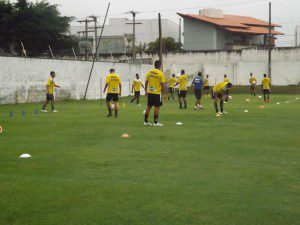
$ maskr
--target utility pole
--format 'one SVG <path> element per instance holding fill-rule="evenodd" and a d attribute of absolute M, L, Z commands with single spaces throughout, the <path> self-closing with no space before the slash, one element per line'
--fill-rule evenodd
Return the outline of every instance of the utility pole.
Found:
<path fill-rule="evenodd" d="M 132 10 L 133 11 L 128 12 L 132 14 L 133 18 L 133 22 L 131 23 L 125 23 L 128 24 L 132 24 L 133 26 L 133 36 L 132 51 L 132 58 L 133 62 L 134 62 L 136 54 L 135 41 L 136 43 L 135 25 L 139 24 L 143 24 L 141 23 L 136 23 L 135 21 L 137 12 Z"/>
<path fill-rule="evenodd" d="M 99 60 L 99 52 L 97 51 L 98 41 L 98 29 L 104 27 L 102 26 L 97 26 L 98 21 L 96 16 L 92 15 L 93 16 L 88 16 L 93 19 L 94 23 L 94 30 L 95 38 L 94 36 L 95 40 L 95 48 L 96 60 Z"/>
<path fill-rule="evenodd" d="M 182 18 L 179 18 L 179 37 L 178 41 L 181 45 L 182 43 Z"/>
<path fill-rule="evenodd" d="M 84 20 L 76 21 L 80 23 L 85 23 L 85 31 L 81 33 L 84 33 L 84 39 L 86 42 L 85 55 L 85 59 L 87 62 L 89 54 L 88 53 L 88 34 L 90 31 L 88 29 L 88 23 L 92 22 L 95 20 L 90 20 L 86 19 Z"/>
<path fill-rule="evenodd" d="M 161 62 L 161 64 L 163 65 L 163 61 L 162 52 L 163 48 L 162 37 L 162 32 L 161 19 L 161 15 L 159 12 L 158 16 L 159 34 L 159 59 Z M 162 71 L 163 70 L 163 66 L 162 67 Z"/>
<path fill-rule="evenodd" d="M 268 42 L 268 75 L 271 81 L 271 61 L 272 57 L 271 52 L 272 54 L 271 36 L 272 38 L 271 31 L 272 26 L 271 21 L 272 21 L 271 18 L 271 2 L 269 2 L 269 27 Z"/>

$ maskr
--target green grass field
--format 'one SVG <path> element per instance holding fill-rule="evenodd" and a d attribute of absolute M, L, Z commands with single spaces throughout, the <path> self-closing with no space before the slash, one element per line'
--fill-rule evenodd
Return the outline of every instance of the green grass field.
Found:
<path fill-rule="evenodd" d="M 102 102 L 102 110 L 99 101 L 73 101 L 57 103 L 58 114 L 51 113 L 34 115 L 35 108 L 40 109 L 40 104 L 32 104 L 0 106 L 0 123 L 5 130 L 0 136 L 0 224 L 29 225 L 154 225 L 288 225 L 299 224 L 299 198 L 300 100 L 295 100 L 298 95 L 271 95 L 271 103 L 265 104 L 260 100 L 254 98 L 249 104 L 245 100 L 249 95 L 233 95 L 232 101 L 224 107 L 229 114 L 216 119 L 211 100 L 207 98 L 203 100 L 204 111 L 196 111 L 192 109 L 193 95 L 188 96 L 189 110 L 177 110 L 177 102 L 165 103 L 161 111 L 160 122 L 164 123 L 164 127 L 143 127 L 143 108 L 128 107 L 128 98 L 122 99 L 121 103 L 126 101 L 126 108 L 121 107 L 118 119 L 105 117 L 107 113 Z M 18 158 L 23 153 L 29 153 L 33 157 L 26 159 Z M 120 138 L 123 133 L 127 133 L 132 137 L 128 139 Z M 26 110 L 27 116 L 21 116 L 22 110 Z M 9 111 L 14 111 L 14 117 L 9 117 Z M 175 126 L 178 121 L 182 122 L 184 126 Z M 265 105 L 265 109 L 259 109 L 258 105 Z M 144 97 L 141 105 L 146 106 Z M 250 113 L 243 113 L 246 108 Z"/>

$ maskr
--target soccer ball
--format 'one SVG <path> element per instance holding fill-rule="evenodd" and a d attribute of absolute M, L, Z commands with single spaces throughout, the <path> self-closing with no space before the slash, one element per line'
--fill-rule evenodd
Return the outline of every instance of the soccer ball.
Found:
<path fill-rule="evenodd" d="M 250 99 L 246 99 L 247 102 L 250 102 Z"/>
<path fill-rule="evenodd" d="M 114 110 L 115 109 L 115 105 L 113 104 L 111 104 L 111 110 Z"/>
<path fill-rule="evenodd" d="M 3 129 L 1 125 L 0 127 L 0 133 L 4 132 L 3 131 Z"/>
<path fill-rule="evenodd" d="M 143 115 L 145 115 L 146 111 L 145 109 L 143 112 Z"/>
<path fill-rule="evenodd" d="M 229 96 L 229 99 L 232 99 L 232 96 Z"/>
<path fill-rule="evenodd" d="M 263 97 L 259 96 L 257 97 L 260 99 Z"/>

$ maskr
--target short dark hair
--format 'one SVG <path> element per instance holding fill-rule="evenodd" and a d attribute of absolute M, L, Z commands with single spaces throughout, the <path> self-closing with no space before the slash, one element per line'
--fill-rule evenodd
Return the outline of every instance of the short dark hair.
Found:
<path fill-rule="evenodd" d="M 181 70 L 181 74 L 185 74 L 185 70 Z"/>
<path fill-rule="evenodd" d="M 162 63 L 161 62 L 160 60 L 156 60 L 154 64 L 155 68 L 160 68 Z"/>
<path fill-rule="evenodd" d="M 262 75 L 265 77 L 267 77 L 267 75 L 265 74 Z"/>
<path fill-rule="evenodd" d="M 136 76 L 140 76 L 139 75 L 137 72 Z"/>
<path fill-rule="evenodd" d="M 209 77 L 209 74 L 208 74 L 205 76 Z"/>
<path fill-rule="evenodd" d="M 227 77 L 227 74 L 224 74 L 224 77 Z"/>
<path fill-rule="evenodd" d="M 228 84 L 226 85 L 228 88 L 232 87 L 232 83 L 228 82 L 230 83 L 226 83 Z"/>
<path fill-rule="evenodd" d="M 172 74 L 172 77 L 175 77 L 175 74 Z"/>
<path fill-rule="evenodd" d="M 55 71 L 51 71 L 50 74 L 51 75 L 55 74 Z"/>
<path fill-rule="evenodd" d="M 198 76 L 202 76 L 202 72 L 199 71 L 198 74 Z"/>
<path fill-rule="evenodd" d="M 115 72 L 115 69 L 111 68 L 110 70 L 110 74 L 111 73 Z"/>

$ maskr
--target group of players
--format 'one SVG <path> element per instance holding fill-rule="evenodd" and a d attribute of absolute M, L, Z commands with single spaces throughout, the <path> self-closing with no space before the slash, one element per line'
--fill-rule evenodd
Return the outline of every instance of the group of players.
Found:
<path fill-rule="evenodd" d="M 144 126 L 164 126 L 158 120 L 160 107 L 162 106 L 163 96 L 165 96 L 165 100 L 175 100 L 174 94 L 176 85 L 178 88 L 178 95 L 179 109 L 187 109 L 187 102 L 186 98 L 188 89 L 188 77 L 183 69 L 180 76 L 176 78 L 174 73 L 167 81 L 164 74 L 161 70 L 161 63 L 158 59 L 154 65 L 155 68 L 149 71 L 146 76 L 145 86 L 142 82 L 138 74 L 136 74 L 136 78 L 133 83 L 131 91 L 134 92 L 134 98 L 130 100 L 131 106 L 135 100 L 138 107 L 139 105 L 141 89 L 144 88 L 147 99 L 147 106 L 144 112 Z M 119 106 L 118 103 L 122 90 L 122 86 L 120 76 L 116 74 L 114 69 L 110 69 L 110 73 L 106 78 L 105 86 L 103 92 L 107 91 L 106 102 L 108 113 L 107 117 L 113 116 L 113 110 L 114 112 L 114 117 L 117 118 Z M 228 102 L 229 96 L 229 91 L 232 86 L 228 77 L 224 74 L 224 80 L 211 88 L 211 98 L 213 99 L 216 116 L 219 117 L 223 114 L 227 114 L 224 110 L 224 102 Z M 193 87 L 196 100 L 195 101 L 194 110 L 203 110 L 201 103 L 201 99 L 204 94 L 208 98 L 210 89 L 209 80 L 209 74 L 204 79 L 202 72 L 199 72 L 194 78 L 191 86 Z M 52 112 L 57 112 L 54 108 L 54 96 L 53 94 L 55 86 L 59 88 L 55 81 L 55 72 L 52 71 L 46 85 L 46 102 L 43 104 L 42 111 L 47 113 L 46 107 L 49 102 L 51 102 Z M 262 88 L 265 102 L 269 102 L 270 96 L 270 80 L 265 73 L 262 82 Z M 249 81 L 250 85 L 250 93 L 253 97 L 256 95 L 255 88 L 257 81 L 251 72 Z M 154 107 L 154 124 L 150 123 L 148 118 L 152 107 Z M 220 106 L 220 111 L 218 107 L 218 102 Z M 111 102 L 115 103 L 112 106 Z"/>

